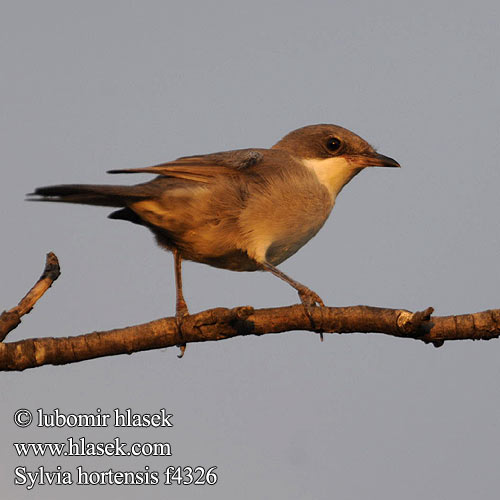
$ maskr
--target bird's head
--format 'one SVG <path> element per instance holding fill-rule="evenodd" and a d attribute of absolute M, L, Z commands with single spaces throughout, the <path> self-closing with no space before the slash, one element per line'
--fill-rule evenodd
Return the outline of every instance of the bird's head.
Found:
<path fill-rule="evenodd" d="M 272 148 L 285 150 L 299 160 L 308 168 L 314 171 L 320 181 L 330 192 L 334 197 L 339 193 L 343 186 L 365 167 L 379 166 L 388 167 L 400 167 L 399 163 L 393 159 L 378 153 L 370 144 L 354 133 L 340 126 L 327 124 L 321 124 L 307 126 L 293 131 L 288 134 L 272 147 Z"/>

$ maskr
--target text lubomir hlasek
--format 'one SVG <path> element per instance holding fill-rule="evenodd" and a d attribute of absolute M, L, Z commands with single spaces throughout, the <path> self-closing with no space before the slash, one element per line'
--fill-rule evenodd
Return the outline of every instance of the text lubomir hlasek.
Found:
<path fill-rule="evenodd" d="M 42 408 L 37 409 L 38 427 L 106 427 L 110 426 L 119 427 L 151 427 L 155 428 L 162 427 L 174 427 L 171 421 L 173 414 L 167 413 L 166 409 L 162 408 L 156 413 L 135 413 L 129 408 L 123 411 L 117 408 L 111 413 L 103 413 L 99 407 L 94 413 L 67 413 L 61 412 L 58 407 L 51 412 L 45 412 Z"/>

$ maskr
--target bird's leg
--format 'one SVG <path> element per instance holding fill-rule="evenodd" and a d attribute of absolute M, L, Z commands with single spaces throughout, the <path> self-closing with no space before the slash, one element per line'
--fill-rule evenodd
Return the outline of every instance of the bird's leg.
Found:
<path fill-rule="evenodd" d="M 274 266 L 266 262 L 262 264 L 263 268 L 289 284 L 290 285 L 297 290 L 299 297 L 314 330 L 318 332 L 322 341 L 323 341 L 323 334 L 322 330 L 317 328 L 313 318 L 311 309 L 315 306 L 324 307 L 324 304 L 320 296 L 304 285 L 294 280 Z"/>
<path fill-rule="evenodd" d="M 176 294 L 176 317 L 179 318 L 189 315 L 189 312 L 183 295 L 182 284 L 182 258 L 179 251 L 176 248 L 173 252 L 174 256 L 175 266 L 175 272 Z"/>
<path fill-rule="evenodd" d="M 324 308 L 324 304 L 320 296 L 308 288 L 304 285 L 296 281 L 291 278 L 274 266 L 268 263 L 264 263 L 263 266 L 265 270 L 270 272 L 290 285 L 297 290 L 299 296 L 301 301 L 304 306 L 314 306 L 318 305 Z"/>
<path fill-rule="evenodd" d="M 189 314 L 188 308 L 183 295 L 182 286 L 182 258 L 178 249 L 173 249 L 174 261 L 175 278 L 176 290 L 176 319 L 179 337 L 181 342 L 178 346 L 181 352 L 178 356 L 180 358 L 183 356 L 186 349 L 186 344 L 183 340 L 181 324 L 182 324 L 182 319 Z"/>

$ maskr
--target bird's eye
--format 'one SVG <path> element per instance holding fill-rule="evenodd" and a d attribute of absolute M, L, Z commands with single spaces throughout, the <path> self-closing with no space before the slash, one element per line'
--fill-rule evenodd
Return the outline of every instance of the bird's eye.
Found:
<path fill-rule="evenodd" d="M 339 150 L 341 146 L 341 144 L 340 140 L 334 137 L 330 138 L 329 138 L 326 144 L 327 149 L 331 152 L 335 152 Z"/>

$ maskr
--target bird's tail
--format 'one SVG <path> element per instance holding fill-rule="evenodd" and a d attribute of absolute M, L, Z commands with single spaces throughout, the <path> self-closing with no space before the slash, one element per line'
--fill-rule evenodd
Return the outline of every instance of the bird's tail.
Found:
<path fill-rule="evenodd" d="M 46 201 L 70 203 L 116 207 L 124 207 L 131 203 L 148 197 L 151 193 L 141 185 L 129 186 L 99 185 L 73 184 L 41 187 L 36 188 L 34 192 L 27 195 L 29 201 Z"/>

